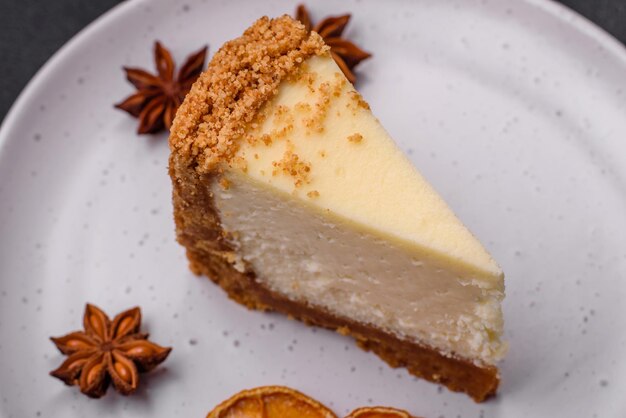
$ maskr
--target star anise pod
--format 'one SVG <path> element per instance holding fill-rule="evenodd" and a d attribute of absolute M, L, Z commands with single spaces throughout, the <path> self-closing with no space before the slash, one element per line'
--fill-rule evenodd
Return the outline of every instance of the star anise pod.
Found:
<path fill-rule="evenodd" d="M 111 321 L 105 313 L 94 305 L 86 304 L 83 320 L 84 331 L 76 331 L 59 338 L 51 337 L 57 348 L 68 357 L 51 375 L 63 381 L 68 385 L 78 385 L 82 393 L 93 398 L 104 396 L 111 382 L 117 391 L 124 395 L 132 394 L 139 385 L 139 372 L 148 372 L 166 359 L 172 348 L 162 347 L 147 340 L 148 334 L 140 333 L 141 311 L 139 307 L 132 308 L 119 314 Z"/>
<path fill-rule="evenodd" d="M 131 83 L 137 88 L 137 92 L 114 106 L 140 119 L 137 133 L 142 134 L 159 132 L 165 128 L 169 130 L 177 110 L 191 87 L 203 70 L 208 50 L 207 46 L 189 56 L 175 77 L 175 64 L 170 53 L 158 40 L 154 47 L 155 66 L 157 71 L 156 75 L 139 68 L 124 67 L 127 79 Z"/>
<path fill-rule="evenodd" d="M 301 22 L 305 27 L 307 31 L 315 31 L 323 38 L 326 44 L 330 47 L 332 56 L 345 75 L 348 80 L 352 83 L 356 82 L 356 77 L 352 70 L 358 64 L 372 55 L 361 49 L 352 42 L 341 37 L 352 15 L 348 14 L 337 16 L 331 16 L 324 19 L 314 26 L 307 9 L 302 3 L 297 7 L 295 18 Z"/>

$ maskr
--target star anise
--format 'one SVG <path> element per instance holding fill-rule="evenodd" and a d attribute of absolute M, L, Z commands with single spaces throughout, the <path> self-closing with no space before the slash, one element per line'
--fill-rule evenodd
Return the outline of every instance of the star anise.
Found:
<path fill-rule="evenodd" d="M 207 46 L 189 56 L 175 77 L 175 65 L 171 53 L 157 40 L 154 47 L 155 66 L 157 71 L 156 76 L 140 68 L 124 67 L 127 79 L 131 83 L 137 88 L 137 92 L 114 106 L 117 108 L 123 110 L 135 117 L 139 118 L 139 124 L 137 132 L 141 134 L 154 133 L 170 128 L 177 110 L 191 87 L 203 70 L 208 50 Z"/>
<path fill-rule="evenodd" d="M 111 382 L 117 391 L 124 395 L 132 394 L 139 385 L 139 372 L 148 372 L 166 359 L 172 348 L 162 347 L 147 340 L 148 334 L 140 333 L 141 311 L 139 307 L 132 308 L 119 314 L 111 321 L 105 313 L 94 305 L 86 304 L 83 320 L 84 331 L 76 331 L 61 337 L 51 339 L 62 353 L 69 356 L 51 375 L 63 381 L 68 385 L 78 385 L 82 393 L 93 398 L 104 396 Z"/>
<path fill-rule="evenodd" d="M 326 44 L 330 47 L 332 56 L 345 75 L 352 84 L 356 81 L 356 77 L 352 70 L 358 63 L 372 56 L 371 54 L 362 50 L 356 45 L 350 41 L 341 37 L 352 15 L 348 14 L 337 16 L 331 16 L 324 19 L 316 25 L 313 25 L 307 8 L 301 3 L 297 8 L 295 18 L 301 22 L 308 31 L 315 31 L 323 38 Z"/>

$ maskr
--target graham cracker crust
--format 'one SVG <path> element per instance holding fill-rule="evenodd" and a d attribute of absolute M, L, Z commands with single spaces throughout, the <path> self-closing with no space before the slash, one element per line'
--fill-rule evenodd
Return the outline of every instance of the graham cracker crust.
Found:
<path fill-rule="evenodd" d="M 219 216 L 213 205 L 210 186 L 214 180 L 214 174 L 200 172 L 173 153 L 170 159 L 170 173 L 173 183 L 174 220 L 176 224 L 178 241 L 186 248 L 191 270 L 197 274 L 206 276 L 224 289 L 230 298 L 251 309 L 279 312 L 309 324 L 335 330 L 342 334 L 352 336 L 362 349 L 373 352 L 393 367 L 405 367 L 413 375 L 445 386 L 452 391 L 464 392 L 480 403 L 495 394 L 499 383 L 498 369 L 493 366 L 479 366 L 466 359 L 445 356 L 433 348 L 404 339 L 365 324 L 336 316 L 319 308 L 302 302 L 292 301 L 260 284 L 253 272 L 242 273 L 233 267 L 233 250 L 229 245 L 221 226 Z"/>

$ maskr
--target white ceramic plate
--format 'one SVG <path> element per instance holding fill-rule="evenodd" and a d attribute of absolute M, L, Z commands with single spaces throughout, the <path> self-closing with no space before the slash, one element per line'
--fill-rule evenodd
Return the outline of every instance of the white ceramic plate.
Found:
<path fill-rule="evenodd" d="M 152 66 L 151 43 L 158 38 L 174 51 L 177 60 L 208 42 L 213 51 L 263 14 L 292 13 L 293 1 L 133 1 L 116 8 L 74 38 L 37 75 L 14 106 L 0 133 L 0 417 L 202 417 L 217 403 L 243 388 L 280 383 L 303 390 L 342 414 L 360 405 L 390 404 L 427 417 L 626 417 L 626 273 L 626 53 L 623 47 L 580 17 L 554 4 L 539 0 L 461 1 L 346 1 L 333 6 L 331 1 L 314 2 L 313 17 L 350 10 L 354 15 L 348 34 L 375 55 L 360 67 L 360 88 L 381 120 L 416 164 L 491 251 L 507 273 L 506 336 L 512 348 L 503 365 L 500 397 L 481 405 L 384 365 L 376 356 L 360 351 L 350 339 L 273 315 L 250 312 L 227 299 L 218 287 L 189 273 L 182 248 L 175 243 L 170 200 L 166 136 L 136 137 L 134 120 L 111 106 L 132 91 L 121 70 L 122 65 Z M 112 314 L 138 303 L 143 309 L 145 325 L 157 343 L 175 346 L 171 357 L 154 373 L 144 376 L 138 394 L 127 399 L 112 392 L 102 400 L 89 400 L 46 374 L 64 359 L 46 338 L 79 328 L 85 301 L 96 303 Z"/>

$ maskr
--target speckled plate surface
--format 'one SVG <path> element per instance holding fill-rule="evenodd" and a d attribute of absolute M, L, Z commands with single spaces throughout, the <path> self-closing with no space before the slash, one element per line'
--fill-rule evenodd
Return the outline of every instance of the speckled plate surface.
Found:
<path fill-rule="evenodd" d="M 500 397 L 481 405 L 384 365 L 376 356 L 358 350 L 351 340 L 270 314 L 251 312 L 232 302 L 208 280 L 194 277 L 188 270 L 182 248 L 175 243 L 170 200 L 166 136 L 136 137 L 134 121 L 111 106 L 132 91 L 121 72 L 121 65 L 151 66 L 151 42 L 160 38 L 179 59 L 208 42 L 212 50 L 238 34 L 258 16 L 293 12 L 294 2 L 162 0 L 125 2 L 79 34 L 40 71 L 14 106 L 0 133 L 0 417 L 203 417 L 215 404 L 245 387 L 282 383 L 303 390 L 342 413 L 361 405 L 384 404 L 405 408 L 424 417 L 516 417 L 527 416 L 626 417 L 626 168 L 626 53 L 623 47 L 584 20 L 559 6 L 539 0 L 463 1 L 343 1 L 339 7 L 326 0 L 313 3 L 313 17 L 348 11 L 355 14 L 348 34 L 375 54 L 361 66 L 359 87 L 381 120 L 415 163 L 501 263 L 507 274 L 506 335 L 512 349 L 503 364 Z M 47 337 L 79 328 L 85 301 L 96 303 L 111 314 L 136 304 L 142 305 L 145 325 L 157 343 L 175 346 L 172 355 L 157 371 L 144 377 L 139 393 L 128 399 L 112 392 L 102 400 L 89 400 L 46 374 L 63 360 Z"/>

